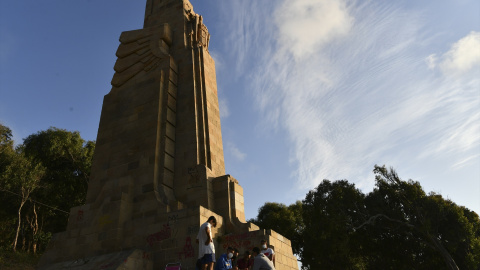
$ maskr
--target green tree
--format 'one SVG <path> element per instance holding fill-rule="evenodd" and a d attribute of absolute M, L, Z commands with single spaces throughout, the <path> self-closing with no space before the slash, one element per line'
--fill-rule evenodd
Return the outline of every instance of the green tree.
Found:
<path fill-rule="evenodd" d="M 41 181 L 41 188 L 33 195 L 33 199 L 48 205 L 51 207 L 65 211 L 69 211 L 73 207 L 83 204 L 85 200 L 93 154 L 96 142 L 83 140 L 78 132 L 72 132 L 62 129 L 52 127 L 47 130 L 38 132 L 29 136 L 24 139 L 25 154 L 33 160 L 42 163 L 45 168 L 45 174 Z M 46 230 L 53 233 L 64 230 L 68 220 L 68 215 L 44 207 L 42 211 L 38 214 L 50 221 L 45 226 Z"/>
<path fill-rule="evenodd" d="M 304 269 L 458 269 L 468 269 L 477 270 L 480 266 L 480 223 L 478 214 L 454 203 L 435 193 L 426 194 L 419 182 L 411 180 L 405 181 L 400 178 L 393 169 L 375 166 L 376 182 L 374 190 L 366 195 L 345 180 L 332 182 L 325 180 L 307 194 L 301 205 L 303 226 L 298 235 L 298 252 Z M 260 208 L 258 217 L 254 221 L 266 228 L 273 228 L 288 237 L 296 234 L 290 223 L 291 217 L 286 206 L 278 203 L 267 203 Z"/>
<path fill-rule="evenodd" d="M 17 221 L 16 218 L 16 208 L 17 203 L 16 198 L 12 194 L 7 192 L 6 185 L 6 178 L 7 180 L 6 170 L 13 161 L 15 154 L 14 143 L 12 139 L 12 131 L 7 127 L 1 124 L 0 125 L 0 194 L 3 194 L 0 197 L 0 219 L 0 247 L 10 247 L 12 243 L 15 233 L 14 227 Z"/>
<path fill-rule="evenodd" d="M 280 203 L 268 202 L 259 208 L 257 218 L 248 221 L 251 222 L 263 228 L 273 229 L 275 231 L 290 239 L 292 244 L 292 249 L 295 254 L 299 254 L 301 245 L 300 240 L 300 234 L 303 229 L 302 206 L 301 200 L 296 202 L 296 203 L 289 206 Z"/>
<path fill-rule="evenodd" d="M 0 212 L 1 221 L 0 226 L 0 232 L 3 237 L 0 245 L 7 246 L 11 244 L 13 251 L 17 251 L 18 240 L 22 225 L 24 213 L 22 215 L 22 210 L 32 194 L 39 185 L 40 180 L 44 173 L 44 169 L 41 164 L 30 159 L 25 156 L 23 145 L 21 145 L 14 149 L 14 143 L 12 139 L 12 133 L 10 129 L 4 125 L 0 125 L 0 188 L 2 193 L 7 196 L 2 196 L 1 203 L 4 206 Z M 11 230 L 15 223 L 16 230 Z M 17 209 L 14 216 L 14 209 Z M 11 195 L 19 195 L 14 197 Z M 13 236 L 11 232 L 15 232 Z"/>
<path fill-rule="evenodd" d="M 11 129 L 1 124 L 0 125 L 0 173 L 1 175 L 5 171 L 7 166 L 12 162 L 15 150 L 14 149 L 14 143 L 12 139 L 12 133 Z"/>
<path fill-rule="evenodd" d="M 355 188 L 354 184 L 350 184 L 345 180 L 331 182 L 325 179 L 318 187 L 308 193 L 303 201 L 303 213 L 304 229 L 301 236 L 303 241 L 303 247 L 300 254 L 303 269 L 362 269 L 365 264 L 363 260 L 362 253 L 363 248 L 359 240 L 360 236 L 351 230 L 351 225 L 360 220 L 364 211 L 364 194 Z"/>
<path fill-rule="evenodd" d="M 38 250 L 43 250 L 52 234 L 65 229 L 68 217 L 68 210 L 74 206 L 81 205 L 85 198 L 95 143 L 91 141 L 86 142 L 80 137 L 79 133 L 53 128 L 33 134 L 27 137 L 22 144 L 14 148 L 11 130 L 7 127 L 0 124 L 0 193 L 0 203 L 0 248 L 20 249 L 34 253 Z"/>
<path fill-rule="evenodd" d="M 379 166 L 375 166 L 376 182 L 376 188 L 365 198 L 368 214 L 360 225 L 355 227 L 354 231 L 362 230 L 368 237 L 368 248 L 365 256 L 369 258 L 369 268 L 400 269 L 477 269 L 479 265 L 478 260 L 479 253 L 478 244 L 478 215 L 473 213 L 434 193 L 427 195 L 418 182 L 401 180 L 394 170 Z"/>
<path fill-rule="evenodd" d="M 2 185 L 5 189 L 16 193 L 20 195 L 20 200 L 17 213 L 18 215 L 16 234 L 12 244 L 13 248 L 16 252 L 18 239 L 22 222 L 22 209 L 34 190 L 38 188 L 40 180 L 43 177 L 45 170 L 41 164 L 25 157 L 22 147 L 18 147 L 16 155 L 14 155 L 12 162 L 7 166 L 2 178 Z"/>

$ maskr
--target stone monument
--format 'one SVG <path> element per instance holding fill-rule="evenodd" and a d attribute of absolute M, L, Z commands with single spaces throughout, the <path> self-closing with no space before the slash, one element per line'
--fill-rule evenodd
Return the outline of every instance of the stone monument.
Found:
<path fill-rule="evenodd" d="M 276 270 L 298 269 L 296 259 L 293 255 L 290 241 L 273 231 L 245 222 L 243 190 L 236 179 L 225 173 L 224 160 L 214 61 L 208 51 L 210 36 L 201 16 L 195 13 L 189 0 L 147 0 L 143 29 L 121 33 L 111 90 L 104 98 L 87 196 L 85 204 L 71 209 L 66 232 L 55 234 L 39 263 L 38 269 L 164 269 L 167 263 L 180 262 L 183 269 L 193 269 L 198 256 L 198 246 L 195 241 L 199 226 L 211 216 L 217 217 L 218 224 L 213 234 L 217 257 L 229 246 L 237 248 L 242 252 L 260 245 L 260 239 L 266 239 L 276 252 Z"/>

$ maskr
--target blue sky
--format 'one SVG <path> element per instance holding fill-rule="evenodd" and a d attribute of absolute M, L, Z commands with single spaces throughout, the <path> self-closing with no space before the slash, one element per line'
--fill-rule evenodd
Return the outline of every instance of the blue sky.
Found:
<path fill-rule="evenodd" d="M 341 0 L 251 1 L 193 0 L 194 11 L 202 15 L 211 35 L 210 50 L 216 64 L 226 169 L 244 188 L 246 217 L 255 217 L 258 209 L 266 200 L 289 204 L 301 199 L 324 179 L 348 179 L 364 192 L 372 191 L 374 185 L 373 166 L 383 164 L 394 167 L 402 178 L 419 181 L 427 192 L 434 191 L 480 214 L 480 87 L 480 2 L 467 0 L 447 1 L 353 1 Z M 34 0 L 13 1 L 0 0 L 0 121 L 11 128 L 18 144 L 28 135 L 52 126 L 69 130 L 78 130 L 84 139 L 95 140 L 99 122 L 103 96 L 109 92 L 120 32 L 142 28 L 145 2 L 136 0 Z"/>

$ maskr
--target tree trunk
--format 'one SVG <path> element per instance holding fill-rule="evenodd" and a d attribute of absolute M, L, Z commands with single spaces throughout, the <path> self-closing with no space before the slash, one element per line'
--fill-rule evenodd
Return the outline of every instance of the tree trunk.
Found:
<path fill-rule="evenodd" d="M 27 200 L 22 200 L 22 201 L 19 208 L 18 213 L 18 224 L 16 234 L 13 245 L 13 251 L 16 252 L 17 243 L 20 230 L 21 222 L 21 212 L 22 208 L 26 201 Z"/>
<path fill-rule="evenodd" d="M 33 246 L 33 254 L 36 254 L 37 248 L 37 239 L 36 235 L 38 234 L 39 229 L 38 220 L 38 216 L 36 210 L 36 206 L 35 203 L 33 207 L 34 217 L 34 223 L 32 227 L 33 239 L 32 238 Z"/>
<path fill-rule="evenodd" d="M 22 250 L 24 251 L 28 251 L 28 248 L 26 242 L 26 238 L 27 236 L 25 230 L 25 225 L 23 225 L 22 228 L 21 232 L 22 240 Z"/>
<path fill-rule="evenodd" d="M 445 249 L 438 239 L 437 239 L 433 236 L 429 235 L 427 236 L 431 243 L 435 246 L 437 251 L 439 251 L 439 252 L 447 265 L 449 269 L 455 270 L 459 270 L 459 269 L 454 260 L 451 256 L 449 252 Z"/>

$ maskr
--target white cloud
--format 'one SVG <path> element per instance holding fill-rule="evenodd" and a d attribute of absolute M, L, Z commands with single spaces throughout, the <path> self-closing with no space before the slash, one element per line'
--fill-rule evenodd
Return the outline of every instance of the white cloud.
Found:
<path fill-rule="evenodd" d="M 223 98 L 219 98 L 218 100 L 219 104 L 220 116 L 222 119 L 229 117 L 230 113 L 227 100 Z"/>
<path fill-rule="evenodd" d="M 468 167 L 476 161 L 473 157 L 480 148 L 480 94 L 478 90 L 480 81 L 470 73 L 459 76 L 438 76 L 425 68 L 425 60 L 431 69 L 438 69 L 449 54 L 431 55 L 426 59 L 422 53 L 429 44 L 433 46 L 433 39 L 425 33 L 425 14 L 401 8 L 396 2 L 354 1 L 285 1 L 275 8 L 258 1 L 235 1 L 235 10 L 248 16 L 233 15 L 228 27 L 231 31 L 229 42 L 230 53 L 239 59 L 236 70 L 249 81 L 247 88 L 261 117 L 258 126 L 265 131 L 284 131 L 289 140 L 290 159 L 295 169 L 293 176 L 299 189 L 311 189 L 325 179 L 348 179 L 364 190 L 370 190 L 374 184 L 371 170 L 374 164 L 391 166 L 408 172 L 423 166 L 432 167 L 443 174 L 448 170 Z M 331 7 L 332 13 L 343 19 L 326 21 L 319 9 Z M 307 16 L 308 12 L 317 12 L 316 16 Z M 286 14 L 287 7 L 291 7 L 291 14 Z M 340 29 L 338 33 L 330 29 Z M 447 164 L 440 168 L 437 164 Z M 416 176 L 409 173 L 406 177 Z"/>
<path fill-rule="evenodd" d="M 227 150 L 233 157 L 239 161 L 243 161 L 246 157 L 247 155 L 241 151 L 237 146 L 230 142 L 227 142 Z"/>
<path fill-rule="evenodd" d="M 459 169 L 465 166 L 473 161 L 479 157 L 480 157 L 480 154 L 476 154 L 468 157 L 458 162 L 453 165 L 452 166 L 453 169 Z"/>
<path fill-rule="evenodd" d="M 253 17 L 251 21 L 242 23 L 242 29 L 260 29 L 259 24 L 265 28 L 260 34 L 266 42 L 273 39 L 273 43 L 246 43 L 250 53 L 264 56 L 255 60 L 256 67 L 250 73 L 252 95 L 264 117 L 261 127 L 286 130 L 291 142 L 291 158 L 297 169 L 294 176 L 300 188 L 312 188 L 326 178 L 359 180 L 359 186 L 364 188 L 372 186 L 371 170 L 374 164 L 387 164 L 395 167 L 401 164 L 413 164 L 447 154 L 456 154 L 478 148 L 478 126 L 476 122 L 480 98 L 474 86 L 479 84 L 476 79 L 459 80 L 434 77 L 424 69 L 421 56 L 415 52 L 425 44 L 420 33 L 422 14 L 400 9 L 393 4 L 377 5 L 367 2 L 351 6 L 344 1 L 283 1 L 273 13 L 275 25 L 269 27 L 272 18 Z M 432 69 L 438 64 L 437 55 L 431 55 L 427 60 Z"/>
<path fill-rule="evenodd" d="M 252 56 L 255 52 L 251 47 L 260 45 L 265 38 L 262 32 L 264 27 L 257 18 L 268 18 L 269 14 L 265 12 L 266 7 L 270 8 L 272 4 L 261 1 L 219 1 L 216 3 L 220 6 L 221 12 L 227 16 L 222 23 L 224 23 L 222 30 L 227 31 L 223 34 L 228 38 L 223 39 L 224 44 L 227 48 L 227 55 L 231 56 L 230 63 L 229 70 L 231 70 L 230 75 L 237 79 L 247 72 L 248 64 L 248 58 Z"/>
<path fill-rule="evenodd" d="M 321 1 L 315 0 L 298 0 L 294 1 L 284 1 L 275 12 L 275 22 L 278 28 L 278 42 L 292 53 L 297 58 L 306 56 L 316 51 L 323 46 L 331 41 L 348 33 L 351 27 L 353 19 L 348 12 L 346 3 L 344 1 L 332 0 L 325 0 Z"/>
<path fill-rule="evenodd" d="M 221 54 L 214 50 L 210 49 L 209 53 L 212 58 L 214 59 L 215 63 L 215 68 L 216 70 L 220 70 L 225 68 L 224 60 Z"/>
<path fill-rule="evenodd" d="M 437 58 L 436 54 L 432 54 L 428 56 L 425 60 L 425 61 L 427 64 L 428 68 L 432 70 L 436 67 L 437 63 Z"/>
<path fill-rule="evenodd" d="M 404 60 L 405 51 L 412 43 L 412 34 L 416 31 L 416 27 L 403 26 L 394 20 L 405 17 L 394 10 L 367 10 L 361 6 L 356 12 L 369 12 L 368 16 L 353 21 L 355 16 L 343 1 L 326 1 L 316 7 L 325 9 L 316 16 L 318 21 L 314 22 L 314 27 L 307 30 L 305 35 L 287 31 L 279 32 L 287 37 L 278 38 L 277 49 L 265 58 L 261 72 L 257 73 L 254 82 L 268 81 L 269 85 L 261 89 L 261 95 L 255 92 L 262 110 L 271 124 L 280 125 L 287 131 L 292 142 L 292 161 L 297 164 L 296 178 L 302 188 L 311 188 L 325 178 L 346 178 L 370 171 L 373 164 L 367 165 L 382 155 L 390 137 L 389 133 L 396 132 L 401 124 L 408 125 L 415 117 L 406 117 L 395 110 L 392 102 L 397 92 L 392 92 L 391 86 L 408 79 L 408 74 L 401 78 L 393 77 L 387 71 L 393 68 L 401 69 L 407 64 Z M 285 2 L 279 10 L 292 5 L 294 10 L 301 6 L 300 11 L 294 11 L 289 16 L 298 15 L 302 21 L 310 1 L 301 1 L 297 5 Z M 276 19 L 278 29 L 282 29 L 296 18 L 294 17 Z M 336 14 L 330 22 L 326 22 L 327 30 L 314 30 L 321 27 L 325 19 L 319 14 Z M 333 33 L 335 29 L 344 29 L 337 33 Z M 334 42 L 342 36 L 342 42 Z M 376 99 L 387 99 L 377 103 Z M 391 116 L 387 119 L 383 118 L 386 114 Z M 414 20 L 414 15 L 408 18 Z M 313 35 L 313 41 L 308 41 Z M 293 53 L 294 58 L 289 57 Z"/>
<path fill-rule="evenodd" d="M 457 42 L 453 44 L 449 51 L 441 56 L 441 61 L 438 65 L 442 72 L 447 75 L 450 74 L 461 74 L 466 72 L 470 70 L 476 66 L 480 66 L 480 32 L 472 31 L 466 36 L 461 39 Z M 436 63 L 432 63 L 433 67 Z"/>

